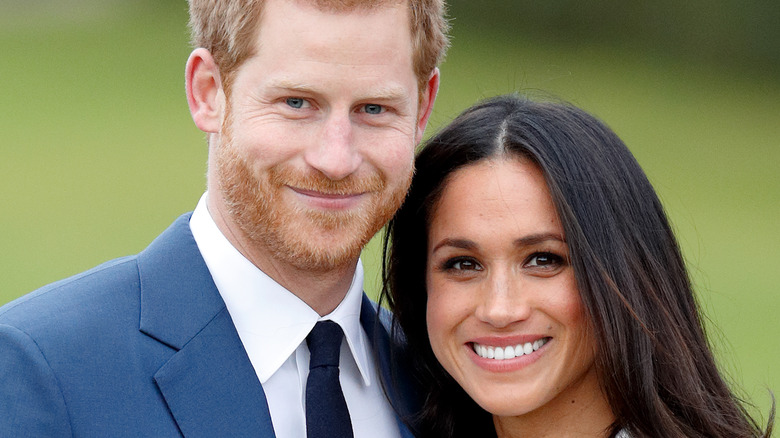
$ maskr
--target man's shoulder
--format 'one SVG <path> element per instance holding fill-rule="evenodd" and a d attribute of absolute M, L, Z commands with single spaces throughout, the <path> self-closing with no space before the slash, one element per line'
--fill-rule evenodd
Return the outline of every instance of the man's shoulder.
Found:
<path fill-rule="evenodd" d="M 147 265 L 166 265 L 170 254 L 180 249 L 179 240 L 186 240 L 187 224 L 189 215 L 185 214 L 178 219 L 149 246 L 139 254 L 114 259 L 68 278 L 54 282 L 6 304 L 0 308 L 0 325 L 13 326 L 22 330 L 37 330 L 64 334 L 67 329 L 79 325 L 91 325 L 107 324 L 118 318 L 134 318 L 138 318 L 143 261 L 147 260 Z M 149 255 L 150 250 L 164 246 L 163 254 Z M 158 268 L 164 270 L 164 266 Z"/>
<path fill-rule="evenodd" d="M 71 322 L 85 318 L 105 316 L 107 309 L 116 310 L 129 300 L 137 302 L 137 293 L 133 294 L 139 287 L 139 277 L 137 263 L 137 256 L 128 256 L 109 261 L 83 272 L 47 285 L 0 307 L 0 325 L 10 325 L 26 331 L 30 330 L 54 328 L 58 332 L 63 332 Z"/>

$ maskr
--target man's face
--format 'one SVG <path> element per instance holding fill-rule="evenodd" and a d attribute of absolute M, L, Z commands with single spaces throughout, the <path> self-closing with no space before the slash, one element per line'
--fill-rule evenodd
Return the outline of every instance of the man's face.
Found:
<path fill-rule="evenodd" d="M 417 81 L 412 66 L 412 43 L 406 4 L 342 13 L 324 12 L 302 2 L 271 0 L 265 6 L 257 40 L 257 52 L 240 67 L 231 88 L 223 128 L 217 142 L 212 142 L 209 176 L 219 205 L 227 214 L 227 220 L 240 230 L 238 240 L 286 265 L 308 270 L 328 270 L 355 261 L 364 245 L 392 215 L 405 197 L 413 170 L 413 152 L 425 126 L 428 113 L 419 110 Z"/>

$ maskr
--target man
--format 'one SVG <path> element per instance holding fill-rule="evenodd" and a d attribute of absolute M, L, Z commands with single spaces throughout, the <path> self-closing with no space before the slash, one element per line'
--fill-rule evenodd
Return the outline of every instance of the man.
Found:
<path fill-rule="evenodd" d="M 195 124 L 208 135 L 209 151 L 207 190 L 192 215 L 184 215 L 140 254 L 113 261 L 20 298 L 0 309 L 0 436 L 254 436 L 301 437 L 318 429 L 327 436 L 410 436 L 402 417 L 413 408 L 408 386 L 387 384 L 388 400 L 379 379 L 389 377 L 389 335 L 376 328 L 377 311 L 362 292 L 361 249 L 402 203 L 413 171 L 413 150 L 421 139 L 438 90 L 438 63 L 447 45 L 441 0 L 372 1 L 316 0 L 190 0 L 190 14 L 195 48 L 186 65 L 186 95 Z M 335 390 L 305 391 L 319 371 L 309 369 L 320 343 L 335 344 L 338 370 Z M 332 424 L 330 408 L 345 401 L 346 420 Z M 319 326 L 337 327 L 326 336 L 313 336 Z M 340 403 L 318 399 L 338 393 Z M 327 429 L 348 423 L 345 432 Z"/>

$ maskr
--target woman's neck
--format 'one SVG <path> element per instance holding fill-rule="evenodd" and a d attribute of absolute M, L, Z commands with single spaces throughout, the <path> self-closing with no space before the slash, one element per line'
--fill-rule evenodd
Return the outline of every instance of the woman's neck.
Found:
<path fill-rule="evenodd" d="M 559 397 L 535 410 L 520 416 L 510 417 L 502 417 L 494 416 L 494 423 L 498 438 L 532 437 L 539 438 L 550 437 L 561 438 L 572 437 L 583 438 L 590 437 L 599 438 L 606 437 L 611 426 L 616 420 L 604 393 L 600 391 L 590 391 L 580 392 L 574 397 Z"/>

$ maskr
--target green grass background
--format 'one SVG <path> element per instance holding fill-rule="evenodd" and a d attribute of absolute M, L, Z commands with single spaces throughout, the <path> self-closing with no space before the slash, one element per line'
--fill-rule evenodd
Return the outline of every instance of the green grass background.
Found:
<path fill-rule="evenodd" d="M 499 0 L 498 14 L 486 14 L 472 1 L 453 4 L 453 45 L 442 68 L 442 85 L 428 133 L 433 132 L 474 101 L 512 90 L 566 99 L 601 117 L 626 141 L 654 183 L 675 225 L 709 324 L 710 337 L 724 369 L 765 414 L 769 405 L 768 388 L 780 393 L 780 321 L 780 226 L 780 81 L 775 57 L 780 40 L 761 38 L 754 51 L 720 50 L 721 37 L 711 45 L 685 46 L 686 38 L 633 38 L 628 30 L 591 34 L 587 23 L 574 20 L 580 31 L 567 33 L 559 26 L 543 26 L 549 15 L 536 17 Z M 185 1 L 137 0 L 72 0 L 68 2 L 0 0 L 0 152 L 0 246 L 1 304 L 45 284 L 83 270 L 109 259 L 140 251 L 178 215 L 193 208 L 205 186 L 206 147 L 204 137 L 191 123 L 184 94 L 183 69 L 189 52 Z M 377 241 L 372 241 L 364 255 L 369 293 L 377 291 L 379 264 Z"/>

